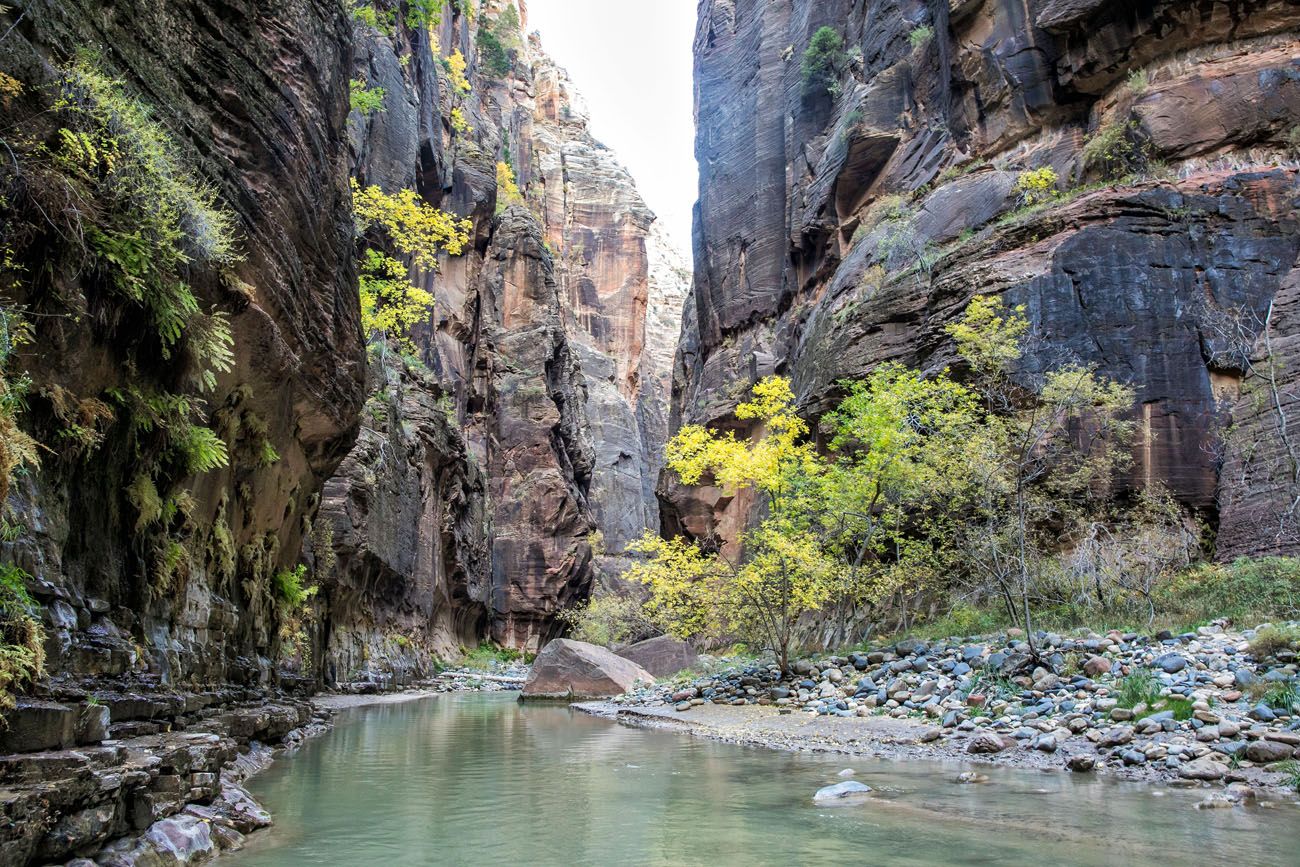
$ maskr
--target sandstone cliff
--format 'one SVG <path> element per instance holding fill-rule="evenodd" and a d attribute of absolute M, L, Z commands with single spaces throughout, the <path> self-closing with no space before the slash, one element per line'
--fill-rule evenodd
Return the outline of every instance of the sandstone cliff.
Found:
<path fill-rule="evenodd" d="M 835 400 L 837 382 L 891 358 L 933 369 L 954 361 L 942 329 L 975 293 L 996 293 L 1027 308 L 1035 328 L 1055 354 L 1084 361 L 1137 388 L 1141 434 L 1132 483 L 1166 482 L 1184 503 L 1218 528 L 1218 555 L 1297 550 L 1294 516 L 1295 457 L 1277 435 L 1277 409 L 1262 376 L 1270 354 L 1281 370 L 1277 405 L 1294 414 L 1294 304 L 1300 236 L 1296 203 L 1300 7 L 1288 2 L 1132 3 L 1107 0 L 937 0 L 796 0 L 790 4 L 704 0 L 696 39 L 698 151 L 702 175 L 695 244 L 696 274 L 674 379 L 674 420 L 728 425 L 737 394 L 756 378 L 777 371 L 791 376 L 803 407 L 814 416 Z M 666 525 L 698 535 L 733 536 L 750 509 L 715 490 L 685 491 L 666 485 Z M 827 25 L 846 41 L 833 88 L 804 86 L 800 60 L 814 33 Z M 1060 179 L 1060 197 L 1046 206 L 1025 208 L 1015 188 L 1020 172 L 1050 166 Z"/>
<path fill-rule="evenodd" d="M 182 251 L 185 288 L 196 296 L 193 329 L 178 345 L 156 337 L 102 256 L 92 257 L 76 234 L 108 208 L 95 202 L 48 218 L 49 196 L 22 161 L 5 178 L 5 276 L 5 315 L 21 308 L 36 327 L 9 372 L 30 379 L 21 423 L 49 450 L 9 491 L 4 556 L 29 574 L 48 634 L 45 696 L 77 702 L 90 691 L 114 703 L 114 723 L 185 712 L 186 704 L 129 703 L 137 693 L 179 690 L 220 702 L 224 686 L 405 679 L 486 639 L 534 649 L 559 630 L 554 615 L 590 592 L 601 536 L 617 547 L 659 521 L 654 487 L 667 425 L 668 387 L 686 278 L 628 174 L 596 139 L 563 71 L 509 17 L 507 4 L 443 3 L 440 15 L 417 21 L 409 4 L 377 2 L 364 14 L 324 0 L 280 4 L 126 3 L 107 9 L 75 2 L 25 3 L 1 15 L 4 142 L 43 171 L 51 160 L 78 174 L 68 189 L 100 189 L 116 169 L 108 156 L 137 112 L 177 173 L 233 217 L 237 254 L 221 261 Z M 431 319 L 414 330 L 415 354 L 363 345 L 358 320 L 355 240 L 348 178 L 392 192 L 414 188 L 426 202 L 474 221 L 471 247 L 433 273 L 411 272 L 437 299 Z M 109 83 L 112 111 L 71 163 L 57 123 L 104 108 L 66 105 L 66 71 L 80 64 Z M 225 441 L 228 465 L 195 469 L 164 436 L 171 422 L 187 436 Z M 276 582 L 300 563 L 318 591 L 292 615 L 277 599 Z M 198 347 L 202 330 L 228 320 L 233 357 L 208 371 Z M 349 80 L 382 89 L 382 106 L 367 112 L 349 108 Z M 179 242 L 199 247 L 208 228 L 198 221 Z M 511 195 L 498 165 L 510 165 L 522 194 Z M 462 88 L 453 59 L 468 58 Z M 494 56 L 484 30 L 505 48 Z"/>
<path fill-rule="evenodd" d="M 428 278 L 437 300 L 434 321 L 416 333 L 419 358 L 399 362 L 392 401 L 401 414 L 378 424 L 364 412 L 361 441 L 326 491 L 324 507 L 339 556 L 326 592 L 331 601 L 326 665 L 341 679 L 376 670 L 424 670 L 433 655 L 445 658 L 487 636 L 510 646 L 534 649 L 559 630 L 555 614 L 588 594 L 603 545 L 613 551 L 658 522 L 655 488 L 666 430 L 670 372 L 687 278 L 625 169 L 589 132 L 586 113 L 565 74 L 525 32 L 527 8 L 513 30 L 505 3 L 489 5 L 475 18 L 449 4 L 434 32 L 399 26 L 392 36 L 363 31 L 355 76 L 385 89 L 385 110 L 353 121 L 359 178 L 388 189 L 414 186 L 443 207 L 475 219 L 474 249 L 445 262 L 439 274 Z M 456 90 L 445 64 L 458 52 L 468 59 L 467 94 Z M 492 69 L 483 47 L 485 30 L 509 48 L 509 62 Z M 432 438 L 420 421 L 430 405 L 438 407 L 450 423 Z M 497 184 L 500 163 L 505 163 L 522 193 L 516 198 Z"/>
<path fill-rule="evenodd" d="M 363 398 L 364 359 L 358 322 L 345 129 L 352 26 L 340 5 L 322 0 L 275 4 L 226 2 L 217 15 L 207 3 L 95 2 L 24 3 L 0 16 L 0 65 L 13 83 L 2 102 L 10 169 L 5 178 L 3 242 L 16 258 L 5 314 L 21 309 L 34 325 L 33 341 L 21 348 L 17 365 L 30 379 L 23 422 L 43 445 L 40 468 L 19 477 L 6 506 L 5 558 L 25 570 L 45 616 L 47 668 L 71 699 L 93 687 L 108 702 L 115 686 L 163 687 L 266 683 L 271 678 L 277 626 L 271 578 L 295 562 L 321 486 L 352 443 Z M 86 248 L 106 249 L 104 237 L 131 239 L 132 228 L 108 228 L 124 201 L 79 198 L 84 190 L 104 190 L 115 171 L 139 170 L 141 187 L 189 183 L 168 174 L 172 162 L 187 167 L 233 217 L 238 260 L 202 256 L 204 226 L 191 224 L 180 236 L 186 285 L 168 291 L 192 292 L 199 312 L 229 319 L 233 356 L 213 370 L 211 388 L 196 384 L 196 332 L 213 321 L 193 319 L 184 344 L 172 348 L 131 299 L 128 278 L 150 279 L 148 261 L 171 251 L 147 248 L 143 263 L 120 252 L 91 256 Z M 69 167 L 72 151 L 44 144 L 52 124 L 73 125 L 98 150 L 116 150 L 115 162 Z M 158 135 L 106 86 L 69 90 L 67 75 L 81 53 L 86 74 L 124 81 L 124 92 L 160 125 Z M 205 430 L 219 431 L 229 452 L 228 465 L 195 474 L 190 450 Z M 51 191 L 69 191 L 63 211 L 50 209 Z M 134 711 L 114 705 L 114 720 L 130 718 Z"/>

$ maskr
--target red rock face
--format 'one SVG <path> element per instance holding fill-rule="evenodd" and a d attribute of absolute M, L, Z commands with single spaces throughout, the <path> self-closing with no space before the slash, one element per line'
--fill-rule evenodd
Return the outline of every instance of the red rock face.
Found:
<path fill-rule="evenodd" d="M 438 38 L 444 57 L 459 49 L 470 61 L 471 94 L 453 98 L 442 71 L 431 67 L 427 34 L 400 29 L 396 37 L 361 39 L 354 75 L 386 90 L 385 112 L 351 119 L 354 155 L 361 180 L 391 189 L 411 187 L 475 223 L 473 248 L 425 278 L 437 301 L 433 320 L 415 334 L 426 377 L 407 370 L 398 379 L 426 400 L 398 394 L 396 422 L 376 423 L 364 413 L 361 441 L 327 491 L 325 509 L 333 523 L 340 570 L 333 583 L 328 654 L 337 672 L 415 670 L 484 638 L 534 650 L 558 632 L 556 613 L 586 597 L 597 571 L 594 541 L 614 550 L 659 523 L 655 488 L 666 431 L 669 383 L 687 277 L 652 229 L 654 217 L 611 152 L 592 138 L 578 96 L 535 40 L 521 43 L 511 73 L 496 78 L 476 65 L 475 28 L 495 25 L 492 13 L 470 22 L 448 6 Z M 527 202 L 508 205 L 497 196 L 496 163 L 508 157 Z M 430 438 L 421 421 L 435 398 L 449 414 L 451 431 Z M 445 119 L 454 98 L 473 130 L 456 134 Z M 375 464 L 385 442 L 398 457 Z"/>
<path fill-rule="evenodd" d="M 803 407 L 814 416 L 834 403 L 836 382 L 891 359 L 935 370 L 955 359 L 942 329 L 975 293 L 999 293 L 1011 304 L 1024 304 L 1047 350 L 1027 360 L 1030 366 L 1079 359 L 1135 387 L 1140 436 L 1131 484 L 1166 483 L 1192 509 L 1219 526 L 1219 556 L 1300 548 L 1294 528 L 1278 534 L 1277 516 L 1295 495 L 1287 457 L 1268 427 L 1277 416 L 1240 391 L 1243 351 L 1261 357 L 1260 327 L 1272 302 L 1273 354 L 1284 362 L 1294 351 L 1293 272 L 1300 249 L 1292 131 L 1300 127 L 1300 93 L 1293 74 L 1300 59 L 1299 12 L 1287 2 L 1151 3 L 1140 6 L 1106 0 L 915 2 L 900 0 L 766 4 L 744 0 L 705 0 L 696 41 L 698 144 L 702 171 L 694 288 L 688 305 L 674 381 L 674 421 L 730 425 L 735 392 L 757 377 L 779 371 L 792 377 Z M 665 485 L 666 523 L 692 533 L 733 538 L 753 506 Z M 804 92 L 798 62 L 813 33 L 824 24 L 838 29 L 851 49 L 841 95 Z M 1089 137 L 1127 127 L 1141 158 L 1116 182 L 1083 156 Z M 1066 194 L 1050 207 L 1019 214 L 1014 185 L 1021 170 L 1053 166 Z M 1229 348 L 1217 323 L 1231 309 L 1257 325 Z M 1235 418 L 1238 432 L 1224 444 L 1223 429 Z"/>

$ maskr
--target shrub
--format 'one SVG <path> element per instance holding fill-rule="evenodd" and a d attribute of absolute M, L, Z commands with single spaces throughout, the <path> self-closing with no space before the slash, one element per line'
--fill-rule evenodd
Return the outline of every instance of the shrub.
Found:
<path fill-rule="evenodd" d="M 451 109 L 450 115 L 453 132 L 458 136 L 468 135 L 472 133 L 474 129 L 468 122 L 462 108 L 456 107 Z"/>
<path fill-rule="evenodd" d="M 423 202 L 414 190 L 404 189 L 395 194 L 384 193 L 378 186 L 361 187 L 354 179 L 352 184 L 354 215 L 358 233 L 363 234 L 373 228 L 381 230 L 401 253 L 409 255 L 417 266 L 429 270 L 437 270 L 439 254 L 459 255 L 464 251 L 473 225 L 471 221 L 432 207 Z"/>
<path fill-rule="evenodd" d="M 1259 630 L 1249 645 L 1250 653 L 1258 659 L 1264 659 L 1275 656 L 1280 652 L 1290 650 L 1300 643 L 1300 628 L 1270 626 Z"/>
<path fill-rule="evenodd" d="M 496 211 L 499 215 L 510 205 L 523 203 L 524 199 L 516 180 L 515 174 L 510 164 L 504 161 L 499 161 L 496 168 L 497 188 L 497 200 Z"/>
<path fill-rule="evenodd" d="M 918 49 L 930 42 L 934 35 L 934 29 L 927 25 L 922 25 L 913 29 L 909 34 L 909 42 L 914 50 Z"/>
<path fill-rule="evenodd" d="M 1097 170 L 1108 180 L 1117 180 L 1132 174 L 1144 172 L 1150 164 L 1150 145 L 1142 139 L 1139 121 L 1134 120 L 1126 122 L 1115 122 L 1101 128 L 1088 138 L 1082 151 L 1082 157 L 1086 168 Z"/>
<path fill-rule="evenodd" d="M 463 54 L 458 50 L 443 61 L 444 67 L 448 73 L 452 87 L 453 92 L 463 96 L 469 94 L 472 88 L 466 76 L 467 62 Z"/>
<path fill-rule="evenodd" d="M 1141 95 L 1149 88 L 1150 82 L 1147 70 L 1134 70 L 1128 75 L 1125 85 L 1130 92 L 1135 95 Z"/>
<path fill-rule="evenodd" d="M 506 76 L 512 69 L 512 60 L 509 52 L 498 36 L 489 27 L 484 27 L 479 30 L 476 39 L 476 44 L 479 50 L 480 59 L 484 67 L 489 73 L 498 78 Z"/>
<path fill-rule="evenodd" d="M 506 665 L 519 661 L 530 661 L 530 655 L 525 652 L 486 642 L 471 650 L 462 649 L 462 657 L 461 665 L 465 668 L 473 670 L 489 670 L 497 666 Z"/>
<path fill-rule="evenodd" d="M 1156 601 L 1161 609 L 1188 622 L 1203 622 L 1223 616 L 1240 625 L 1251 625 L 1270 620 L 1290 620 L 1300 617 L 1300 559 L 1288 557 L 1240 558 L 1229 565 L 1203 564 L 1183 572 L 1156 590 Z"/>
<path fill-rule="evenodd" d="M 379 10 L 373 4 L 365 3 L 353 7 L 352 16 L 355 21 L 380 33 L 387 36 L 392 36 L 395 31 L 396 12 Z"/>
<path fill-rule="evenodd" d="M 570 638 L 607 647 L 634 642 L 652 636 L 658 632 L 644 612 L 640 600 L 632 596 L 609 593 L 594 596 L 584 604 L 561 612 L 559 619 L 570 627 Z"/>
<path fill-rule="evenodd" d="M 369 88 L 364 80 L 350 79 L 350 109 L 359 113 L 363 116 L 367 116 L 374 112 L 383 110 L 385 90 L 379 87 Z"/>
<path fill-rule="evenodd" d="M 414 28 L 422 28 L 432 30 L 440 26 L 442 20 L 443 0 L 408 0 L 406 20 L 408 26 Z"/>
<path fill-rule="evenodd" d="M 802 58 L 801 71 L 805 93 L 813 94 L 822 90 L 835 95 L 839 87 L 839 79 L 845 67 L 847 59 L 844 40 L 838 31 L 828 26 L 822 26 L 813 36 Z"/>
<path fill-rule="evenodd" d="M 1054 169 L 1049 166 L 1045 166 L 1037 169 L 1024 171 L 1018 177 L 1015 188 L 1019 194 L 1022 206 L 1030 207 L 1050 201 L 1058 197 L 1060 192 L 1057 190 L 1058 176 Z"/>
<path fill-rule="evenodd" d="M 415 348 L 408 335 L 413 327 L 427 319 L 434 306 L 434 296 L 426 290 L 411 283 L 407 276 L 407 269 L 400 261 L 373 250 L 366 250 L 363 254 L 359 277 L 362 331 L 368 338 L 374 335 L 386 335 L 396 340 L 402 349 L 413 352 Z"/>

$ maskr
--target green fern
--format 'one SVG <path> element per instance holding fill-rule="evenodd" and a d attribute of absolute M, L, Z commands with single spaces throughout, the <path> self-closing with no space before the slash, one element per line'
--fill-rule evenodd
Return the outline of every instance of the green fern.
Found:
<path fill-rule="evenodd" d="M 137 518 L 135 528 L 138 533 L 160 521 L 163 516 L 163 502 L 154 482 L 147 474 L 141 473 L 135 476 L 126 490 L 127 499 L 136 510 Z"/>
<path fill-rule="evenodd" d="M 273 590 L 277 599 L 290 610 L 295 610 L 302 607 L 307 601 L 317 593 L 319 587 L 313 586 L 304 587 L 304 580 L 306 576 L 307 569 L 305 565 L 300 564 L 289 570 L 281 570 L 274 575 L 273 582 Z"/>
<path fill-rule="evenodd" d="M 190 425 L 177 434 L 175 446 L 187 474 L 203 473 L 228 466 L 229 458 L 226 444 L 211 429 L 197 425 Z"/>

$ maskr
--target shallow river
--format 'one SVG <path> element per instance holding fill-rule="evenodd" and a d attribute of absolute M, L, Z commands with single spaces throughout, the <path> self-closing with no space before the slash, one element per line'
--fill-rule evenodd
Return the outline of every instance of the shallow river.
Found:
<path fill-rule="evenodd" d="M 220 860 L 226 867 L 481 865 L 900 865 L 1051 865 L 1300 864 L 1300 809 L 1294 806 L 1204 811 L 1192 808 L 1202 794 L 1055 772 L 980 770 L 992 779 L 984 785 L 955 785 L 961 765 L 788 754 L 714 743 L 682 735 L 633 729 L 556 706 L 518 705 L 514 693 L 456 695 L 342 711 L 334 730 L 254 779 L 250 788 L 277 819 L 273 829 L 253 835 L 246 851 Z M 829 808 L 812 804 L 812 794 L 847 766 L 877 791 L 864 805 Z"/>

